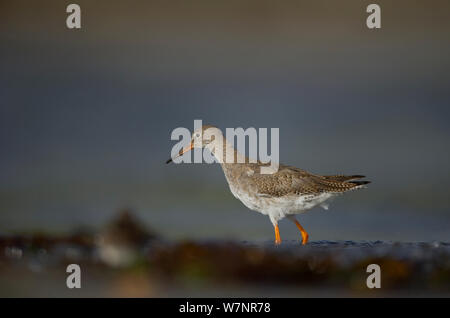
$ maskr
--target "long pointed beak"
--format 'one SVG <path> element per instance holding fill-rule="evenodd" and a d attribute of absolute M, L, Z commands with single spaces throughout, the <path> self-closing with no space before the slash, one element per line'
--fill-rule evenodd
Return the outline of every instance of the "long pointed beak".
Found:
<path fill-rule="evenodd" d="M 168 164 L 174 160 L 172 159 L 175 159 L 181 156 L 185 153 L 193 149 L 194 148 L 194 144 L 192 141 L 188 146 L 180 150 L 179 154 L 177 155 L 173 158 L 169 158 L 166 162 L 166 164 Z"/>

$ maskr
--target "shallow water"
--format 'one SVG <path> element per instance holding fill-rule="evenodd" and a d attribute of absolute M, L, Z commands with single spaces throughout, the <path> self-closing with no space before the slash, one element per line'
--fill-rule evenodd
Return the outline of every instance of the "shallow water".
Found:
<path fill-rule="evenodd" d="M 206 296 L 288 296 L 293 297 L 316 296 L 417 296 L 450 295 L 450 242 L 417 242 L 413 243 L 380 241 L 312 241 L 303 247 L 298 241 L 286 240 L 279 246 L 275 246 L 272 241 L 169 241 L 160 238 L 148 241 L 141 245 L 125 244 L 135 252 L 131 260 L 123 254 L 127 261 L 120 264 L 102 254 L 104 247 L 96 242 L 101 233 L 93 234 L 84 233 L 65 237 L 53 237 L 38 235 L 4 237 L 0 238 L 0 296 L 62 296 L 66 297 L 79 296 L 137 296 L 141 297 L 176 296 L 183 297 Z M 82 289 L 72 290 L 65 287 L 66 266 L 71 263 L 81 264 L 82 272 Z M 368 264 L 380 264 L 382 279 L 382 288 L 378 290 L 367 289 L 366 282 Z"/>

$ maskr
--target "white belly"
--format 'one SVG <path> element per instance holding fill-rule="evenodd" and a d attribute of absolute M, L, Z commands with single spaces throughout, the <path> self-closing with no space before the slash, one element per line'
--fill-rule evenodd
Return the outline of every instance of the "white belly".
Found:
<path fill-rule="evenodd" d="M 230 189 L 234 196 L 238 199 L 248 208 L 266 215 L 268 215 L 273 219 L 277 221 L 289 215 L 291 215 L 303 213 L 319 205 L 327 209 L 326 201 L 335 195 L 334 194 L 326 193 L 315 195 L 292 196 L 272 197 L 259 196 L 255 194 L 250 194 L 247 192 L 230 186 Z"/>

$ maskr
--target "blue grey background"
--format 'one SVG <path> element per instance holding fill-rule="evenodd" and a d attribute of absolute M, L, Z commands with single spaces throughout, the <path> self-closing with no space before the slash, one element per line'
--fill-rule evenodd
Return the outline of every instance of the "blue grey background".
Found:
<path fill-rule="evenodd" d="M 365 25 L 367 1 L 156 1 L 77 1 L 82 9 L 82 30 L 70 30 L 65 27 L 65 1 L 7 1 L 0 2 L 0 232 L 9 233 L 37 230 L 61 233 L 85 226 L 99 228 L 123 207 L 131 207 L 142 221 L 168 238 L 229 238 L 243 240 L 273 240 L 273 229 L 268 219 L 246 208 L 231 196 L 219 165 L 164 165 L 174 144 L 169 135 L 175 127 L 193 128 L 194 118 L 221 127 L 280 127 L 280 161 L 320 174 L 365 174 L 373 182 L 367 190 L 351 193 L 335 200 L 329 211 L 316 209 L 299 218 L 313 240 L 394 240 L 409 241 L 450 240 L 449 184 L 450 14 L 448 1 L 378 1 L 382 9 L 382 29 L 369 31 Z M 282 238 L 299 238 L 296 228 L 286 222 L 281 224 Z"/>

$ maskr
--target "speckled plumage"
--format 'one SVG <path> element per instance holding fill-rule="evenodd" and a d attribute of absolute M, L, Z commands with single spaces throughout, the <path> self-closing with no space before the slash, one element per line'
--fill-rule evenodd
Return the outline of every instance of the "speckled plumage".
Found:
<path fill-rule="evenodd" d="M 278 171 L 272 174 L 260 174 L 261 163 L 253 163 L 233 164 L 223 163 L 222 167 L 226 178 L 230 187 L 231 192 L 249 208 L 269 216 L 274 225 L 285 216 L 299 214 L 307 211 L 318 205 L 324 205 L 325 201 L 339 194 L 352 190 L 357 189 L 368 183 L 368 181 L 350 181 L 356 178 L 362 178 L 362 176 L 343 177 L 323 176 L 312 174 L 304 170 L 289 166 L 284 165 L 280 165 Z M 340 181 L 347 178 L 348 181 Z"/>
<path fill-rule="evenodd" d="M 302 233 L 304 245 L 307 240 L 308 234 L 295 219 L 295 215 L 302 213 L 317 206 L 323 206 L 326 210 L 328 206 L 326 201 L 339 194 L 364 187 L 370 181 L 358 181 L 365 176 L 359 175 L 344 176 L 346 175 L 323 176 L 314 174 L 298 168 L 280 164 L 277 171 L 271 174 L 261 174 L 261 167 L 269 165 L 259 162 L 253 163 L 246 157 L 238 153 L 226 139 L 218 128 L 211 126 L 203 126 L 201 131 L 194 132 L 190 148 L 207 147 L 220 163 L 231 191 L 235 197 L 250 209 L 268 215 L 275 228 L 276 236 L 276 244 L 281 242 L 278 230 L 278 221 L 286 217 L 295 223 Z M 215 138 L 204 140 L 203 136 L 206 131 L 212 132 Z M 235 158 L 234 162 L 238 162 L 237 158 L 241 159 L 243 163 L 229 163 L 226 158 Z M 218 142 L 218 140 L 222 140 L 222 148 Z M 233 156 L 226 157 L 227 152 Z M 222 152 L 216 151 L 223 148 Z"/>

